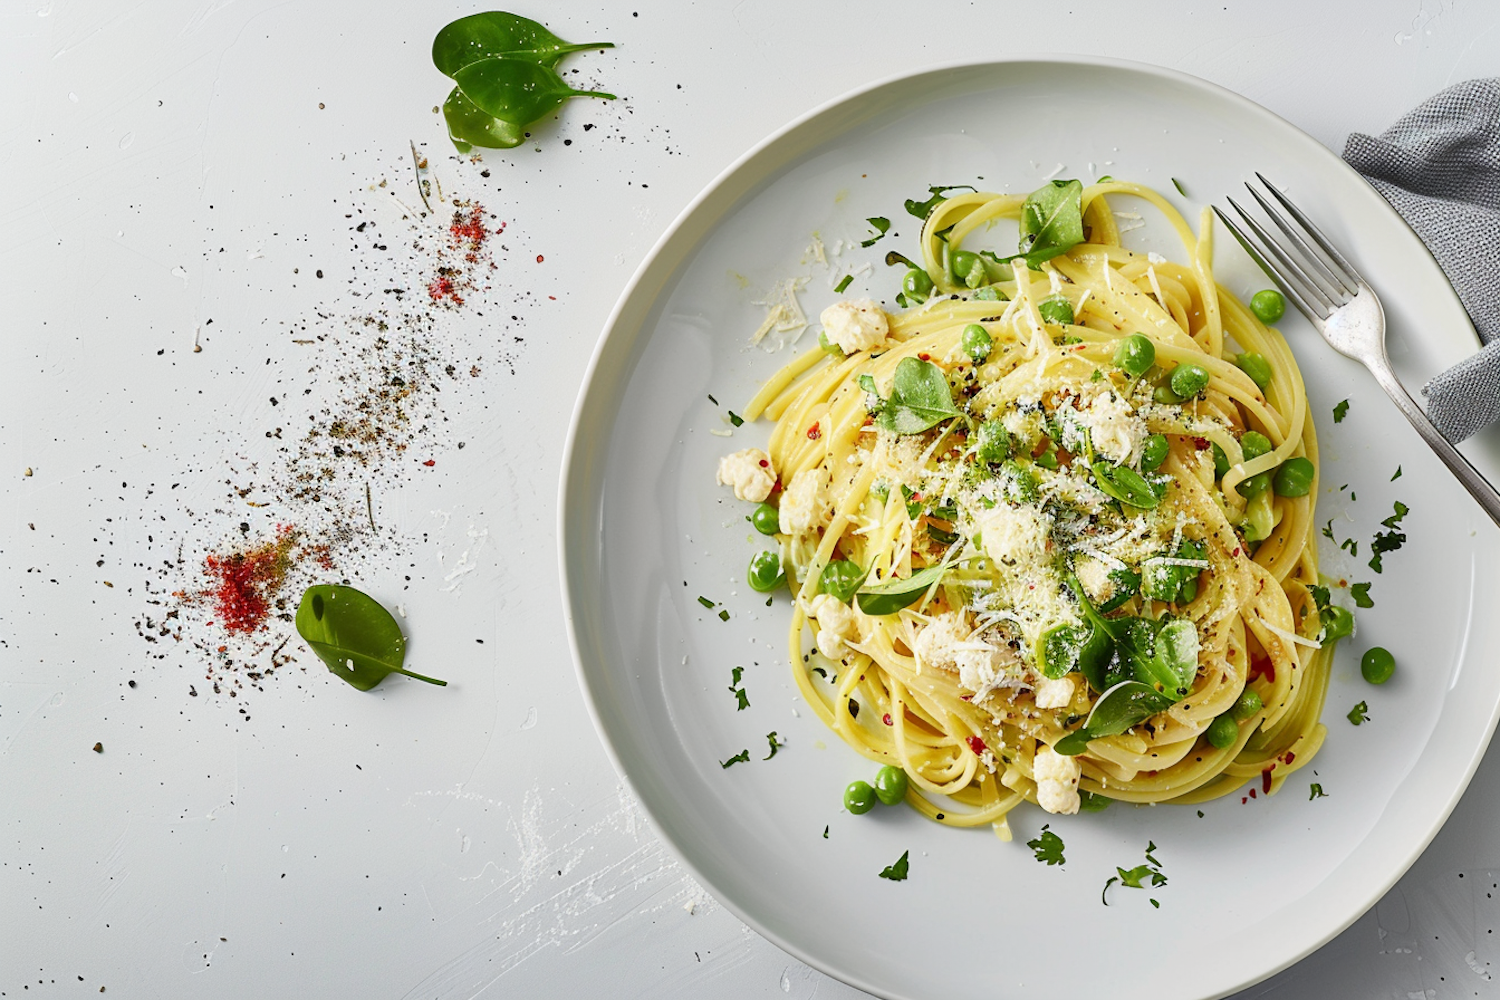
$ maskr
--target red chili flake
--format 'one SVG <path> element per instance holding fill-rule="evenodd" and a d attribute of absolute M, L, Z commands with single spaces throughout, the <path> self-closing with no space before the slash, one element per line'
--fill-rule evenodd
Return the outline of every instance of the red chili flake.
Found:
<path fill-rule="evenodd" d="M 775 481 L 770 491 L 771 495 L 775 495 L 783 490 L 783 485 L 779 477 Z"/>
<path fill-rule="evenodd" d="M 890 713 L 885 713 L 883 716 L 883 721 L 885 725 L 890 726 L 893 724 L 892 717 Z"/>
<path fill-rule="evenodd" d="M 430 459 L 423 462 L 421 464 L 427 467 L 431 467 L 435 466 L 435 460 Z"/>
<path fill-rule="evenodd" d="M 1242 797 L 1241 802 L 1242 804 L 1246 804 L 1248 802 L 1248 798 L 1243 796 Z"/>
<path fill-rule="evenodd" d="M 435 302 L 451 301 L 455 305 L 464 305 L 464 299 L 452 278 L 445 274 L 440 274 L 430 281 L 427 286 L 430 298 Z"/>
<path fill-rule="evenodd" d="M 1291 765 L 1295 759 L 1295 752 L 1289 751 L 1280 758 L 1286 765 Z"/>
<path fill-rule="evenodd" d="M 1241 555 L 1242 550 L 1240 546 L 1236 546 L 1232 553 L 1232 557 L 1237 557 Z"/>
<path fill-rule="evenodd" d="M 819 423 L 815 422 L 807 431 L 807 437 L 811 440 L 816 440 L 822 437 Z"/>
<path fill-rule="evenodd" d="M 1269 794 L 1271 789 L 1272 779 L 1272 772 L 1274 769 L 1274 763 L 1271 768 L 1263 769 L 1262 776 L 1262 789 L 1265 794 Z M 1251 794 L 1254 795 L 1254 790 L 1252 789 Z"/>
<path fill-rule="evenodd" d="M 238 552 L 227 555 L 210 554 L 204 559 L 203 572 L 214 581 L 212 592 L 217 617 L 227 632 L 250 634 L 264 627 L 272 604 L 286 577 L 298 533 L 291 525 L 278 526 L 275 538 L 246 552 Z"/>
<path fill-rule="evenodd" d="M 758 463 L 760 467 L 765 468 L 769 468 L 769 461 L 765 459 L 761 459 Z"/>
<path fill-rule="evenodd" d="M 1251 679 L 1264 675 L 1268 682 L 1275 683 L 1275 670 L 1274 663 L 1267 657 L 1252 658 L 1250 673 Z"/>
<path fill-rule="evenodd" d="M 1210 443 L 1207 438 L 1197 437 L 1194 440 L 1194 445 L 1197 450 L 1205 450 L 1210 447 Z"/>
<path fill-rule="evenodd" d="M 918 355 L 919 360 L 926 361 L 930 361 L 930 356 L 927 352 L 923 352 Z"/>
<path fill-rule="evenodd" d="M 1249 793 L 1249 798 L 1253 799 L 1257 798 L 1257 793 L 1255 789 L 1251 789 Z"/>
<path fill-rule="evenodd" d="M 967 737 L 967 743 L 972 752 L 977 756 L 983 754 L 987 748 L 985 743 L 978 735 Z"/>
<path fill-rule="evenodd" d="M 542 263 L 544 260 L 544 255 L 538 254 L 536 258 L 536 263 Z"/>
<path fill-rule="evenodd" d="M 454 213 L 449 229 L 452 245 L 456 248 L 463 247 L 467 249 L 466 258 L 470 263 L 478 261 L 478 256 L 490 234 L 485 224 L 483 205 L 473 203 L 468 206 L 467 215 L 461 208 Z M 500 229 L 505 228 L 502 222 Z"/>
<path fill-rule="evenodd" d="M 556 301 L 556 296 L 550 295 L 549 294 L 548 299 L 552 301 Z"/>
<path fill-rule="evenodd" d="M 961 695 L 961 699 L 967 702 L 972 701 L 973 695 L 969 694 Z"/>

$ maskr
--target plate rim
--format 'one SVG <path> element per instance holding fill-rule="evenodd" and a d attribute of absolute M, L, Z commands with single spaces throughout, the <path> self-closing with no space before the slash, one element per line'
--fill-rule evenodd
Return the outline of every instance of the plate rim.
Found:
<path fill-rule="evenodd" d="M 1424 241 L 1368 180 L 1316 137 L 1252 99 L 1202 77 L 1149 62 L 1081 53 L 1041 53 L 1032 55 L 943 61 L 887 74 L 836 95 L 799 114 L 745 150 L 720 171 L 684 206 L 643 256 L 612 307 L 592 351 L 569 420 L 562 457 L 557 505 L 558 565 L 570 654 L 589 717 L 614 769 L 652 821 L 653 830 L 687 872 L 736 917 L 777 948 L 830 977 L 885 1000 L 910 1000 L 909 996 L 865 980 L 855 971 L 835 967 L 770 928 L 753 914 L 745 911 L 693 862 L 690 852 L 656 821 L 611 739 L 584 663 L 575 613 L 584 586 L 570 569 L 575 542 L 570 496 L 587 473 L 580 451 L 580 433 L 603 358 L 617 335 L 620 321 L 662 256 L 703 206 L 733 180 L 743 168 L 809 122 L 877 92 L 917 79 L 954 71 L 1027 65 L 1084 67 L 1134 73 L 1176 84 L 1232 105 L 1242 112 L 1268 121 L 1305 146 L 1302 152 L 1345 174 L 1378 210 L 1399 221 L 1415 245 L 1444 279 L 1443 292 L 1467 321 L 1469 316 L 1450 281 Z M 1326 934 L 1217 997 L 1225 997 L 1256 985 L 1308 958 L 1350 927 L 1382 899 L 1427 850 L 1468 789 L 1500 722 L 1500 703 L 1491 707 L 1485 732 L 1465 765 L 1462 777 L 1411 853 L 1382 880 L 1376 880 Z M 1470 319 L 1466 329 L 1475 349 L 1483 346 Z M 633 346 L 642 331 L 638 330 L 630 338 Z"/>

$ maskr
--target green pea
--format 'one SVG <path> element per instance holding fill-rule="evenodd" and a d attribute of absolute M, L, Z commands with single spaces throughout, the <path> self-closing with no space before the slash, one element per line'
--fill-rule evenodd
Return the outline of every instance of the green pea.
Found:
<path fill-rule="evenodd" d="M 776 507 L 768 503 L 760 503 L 751 515 L 751 521 L 755 529 L 763 535 L 775 535 L 779 530 L 779 513 Z"/>
<path fill-rule="evenodd" d="M 874 806 L 877 800 L 875 790 L 868 782 L 857 780 L 848 785 L 844 792 L 844 806 L 852 814 L 859 815 L 869 812 Z"/>
<path fill-rule="evenodd" d="M 1267 289 L 1255 293 L 1249 303 L 1250 310 L 1264 323 L 1273 323 L 1282 318 L 1285 312 L 1286 303 L 1282 294 L 1274 289 Z"/>
<path fill-rule="evenodd" d="M 931 277 L 923 270 L 916 268 L 910 268 L 904 276 L 902 283 L 903 292 L 908 299 L 917 303 L 924 302 L 933 289 L 933 283 Z"/>
<path fill-rule="evenodd" d="M 749 584 L 755 591 L 764 593 L 774 591 L 783 585 L 785 581 L 780 555 L 770 550 L 757 553 L 750 561 L 747 577 Z"/>
<path fill-rule="evenodd" d="M 1155 348 L 1150 339 L 1138 332 L 1124 338 L 1118 343 L 1113 356 L 1113 364 L 1131 377 L 1138 377 L 1146 372 L 1155 362 Z"/>
<path fill-rule="evenodd" d="M 982 260 L 978 254 L 961 250 L 952 254 L 951 263 L 954 273 L 958 280 L 968 288 L 974 289 L 988 282 L 988 274 Z"/>
<path fill-rule="evenodd" d="M 1263 434 L 1253 431 L 1247 431 L 1242 435 L 1240 442 L 1243 453 L 1244 459 L 1248 461 L 1269 453 L 1274 450 L 1271 441 Z"/>
<path fill-rule="evenodd" d="M 1305 457 L 1299 456 L 1287 460 L 1276 470 L 1273 480 L 1273 485 L 1276 495 L 1284 497 L 1305 497 L 1310 491 L 1316 471 L 1312 462 Z"/>
<path fill-rule="evenodd" d="M 1248 499 L 1252 499 L 1266 492 L 1272 485 L 1272 472 L 1263 472 L 1245 479 L 1237 487 L 1237 491 L 1242 496 Z"/>
<path fill-rule="evenodd" d="M 1153 393 L 1153 399 L 1156 403 L 1163 404 L 1179 404 L 1185 401 L 1185 397 L 1180 396 L 1172 390 L 1169 384 L 1164 384 L 1156 387 Z"/>
<path fill-rule="evenodd" d="M 1216 479 L 1222 479 L 1223 475 L 1229 470 L 1230 466 L 1226 453 L 1223 450 L 1217 443 L 1211 443 L 1211 449 Z"/>
<path fill-rule="evenodd" d="M 874 787 L 875 793 L 881 803 L 888 805 L 896 805 L 905 798 L 908 787 L 908 776 L 903 769 L 889 765 L 881 768 L 876 777 Z"/>
<path fill-rule="evenodd" d="M 1238 356 L 1235 362 L 1263 392 L 1269 388 L 1273 379 L 1273 373 L 1269 362 L 1260 353 L 1245 353 Z"/>
<path fill-rule="evenodd" d="M 1102 811 L 1107 808 L 1111 800 L 1106 795 L 1080 790 L 1079 794 L 1080 800 L 1080 812 L 1089 813 Z"/>
<path fill-rule="evenodd" d="M 1146 472 L 1153 471 L 1159 467 L 1164 462 L 1170 451 L 1170 446 L 1166 437 L 1161 434 L 1152 434 L 1147 437 L 1142 444 L 1141 460 L 1141 469 Z"/>
<path fill-rule="evenodd" d="M 976 364 L 984 362 L 990 353 L 993 345 L 992 337 L 981 324 L 967 324 L 963 329 L 961 335 L 961 345 L 963 350 Z"/>
<path fill-rule="evenodd" d="M 981 461 L 993 463 L 1005 461 L 1009 456 L 1009 436 L 1003 425 L 997 421 L 986 421 L 980 424 L 976 436 L 976 455 Z"/>
<path fill-rule="evenodd" d="M 1067 298 L 1059 294 L 1044 299 L 1038 306 L 1039 312 L 1044 322 L 1056 324 L 1073 324 L 1075 317 L 1074 308 Z"/>
<path fill-rule="evenodd" d="M 1355 621 L 1353 613 L 1343 607 L 1333 606 L 1328 609 L 1328 614 L 1324 625 L 1322 642 L 1327 643 L 1349 636 L 1353 633 Z"/>
<path fill-rule="evenodd" d="M 831 595 L 841 602 L 848 603 L 862 584 L 867 574 L 862 568 L 855 563 L 845 560 L 831 560 L 823 569 L 819 578 L 819 592 Z"/>
<path fill-rule="evenodd" d="M 1391 678 L 1396 668 L 1396 664 L 1393 655 L 1387 650 L 1379 646 L 1371 648 L 1365 652 L 1361 659 L 1361 673 L 1365 680 L 1373 684 L 1383 684 Z"/>
<path fill-rule="evenodd" d="M 1245 721 L 1257 714 L 1263 707 L 1263 700 L 1257 692 L 1250 688 L 1245 688 L 1230 711 L 1233 718 L 1237 721 Z"/>
<path fill-rule="evenodd" d="M 842 357 L 844 353 L 840 347 L 829 340 L 825 331 L 820 331 L 818 337 L 818 342 L 819 346 L 823 351 L 832 355 Z"/>
<path fill-rule="evenodd" d="M 1207 729 L 1206 734 L 1209 743 L 1216 748 L 1223 749 L 1230 747 L 1237 741 L 1239 731 L 1238 726 L 1231 714 L 1227 713 L 1216 717 Z"/>
<path fill-rule="evenodd" d="M 978 289 L 973 293 L 972 299 L 980 301 L 1004 301 L 1003 297 L 999 289 L 992 286 L 986 286 Z"/>
<path fill-rule="evenodd" d="M 1201 366 L 1193 363 L 1185 363 L 1177 366 L 1173 371 L 1170 378 L 1170 389 L 1180 397 L 1189 398 L 1196 396 L 1208 386 L 1210 379 L 1208 371 Z"/>

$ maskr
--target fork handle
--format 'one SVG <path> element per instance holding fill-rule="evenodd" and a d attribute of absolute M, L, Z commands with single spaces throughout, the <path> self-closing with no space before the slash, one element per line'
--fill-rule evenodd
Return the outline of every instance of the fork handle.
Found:
<path fill-rule="evenodd" d="M 1438 430 L 1397 379 L 1387 359 L 1383 357 L 1366 361 L 1366 365 L 1381 387 L 1428 445 L 1444 463 L 1496 524 L 1500 526 L 1500 494 Z"/>

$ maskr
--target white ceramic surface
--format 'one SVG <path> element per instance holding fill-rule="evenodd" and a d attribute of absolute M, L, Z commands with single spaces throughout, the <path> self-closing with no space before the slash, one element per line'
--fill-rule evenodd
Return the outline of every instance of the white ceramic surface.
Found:
<path fill-rule="evenodd" d="M 879 261 L 888 248 L 913 254 L 916 220 L 899 216 L 901 201 L 938 182 L 1026 192 L 1062 164 L 1064 177 L 1111 174 L 1152 184 L 1192 214 L 1260 169 L 1315 215 L 1383 295 L 1397 367 L 1409 386 L 1474 349 L 1472 329 L 1438 268 L 1398 217 L 1326 148 L 1258 106 L 1197 79 L 1137 64 L 1069 57 L 956 66 L 877 84 L 808 114 L 745 155 L 690 205 L 640 269 L 614 311 L 576 408 L 561 491 L 562 568 L 574 650 L 600 732 L 661 833 L 714 895 L 783 949 L 846 981 L 884 997 L 1059 997 L 1076 995 L 1078 968 L 1107 973 L 1116 997 L 1224 996 L 1299 960 L 1357 918 L 1408 868 L 1457 801 L 1487 744 L 1500 702 L 1500 677 L 1483 659 L 1500 635 L 1493 615 L 1497 537 L 1360 369 L 1329 351 L 1297 317 L 1282 323 L 1301 360 L 1326 460 L 1319 518 L 1362 543 L 1359 560 L 1324 545 L 1325 573 L 1370 581 L 1377 606 L 1337 658 L 1324 718 L 1331 735 L 1319 758 L 1272 799 L 1223 799 L 1202 808 L 1123 808 L 1062 820 L 1028 807 L 1013 815 L 1016 842 L 939 828 L 902 809 L 852 817 L 839 809 L 842 785 L 872 769 L 799 707 L 785 655 L 786 598 L 769 608 L 742 581 L 755 542 L 742 505 L 712 482 L 718 454 L 765 442 L 764 424 L 719 437 L 724 415 L 790 356 L 746 345 L 764 310 L 753 304 L 778 278 L 809 276 L 801 301 L 810 317 L 836 298 L 830 287 L 845 270 L 872 262 L 846 294 L 892 295 L 897 279 Z M 1154 910 L 1143 891 L 1100 892 L 1115 866 L 1137 865 L 1149 839 L 1169 879 Z M 1376 576 L 1366 565 L 1368 540 L 1398 498 L 1412 507 L 1403 525 L 1411 540 Z M 830 269 L 804 259 L 815 231 L 827 246 L 863 238 L 868 215 L 889 215 L 901 236 L 830 259 Z M 1220 281 L 1244 295 L 1266 283 L 1227 237 L 1215 254 Z M 1377 690 L 1358 678 L 1357 650 L 1385 644 L 1401 664 L 1396 680 Z M 1041 866 L 1022 844 L 1049 820 L 1068 845 L 1065 866 Z M 1161 225 L 1151 224 L 1126 242 L 1181 257 Z M 875 873 L 909 849 L 911 879 L 893 884 Z M 726 687 L 737 664 L 753 706 L 740 713 Z M 1355 729 L 1343 716 L 1363 699 L 1372 721 Z M 788 744 L 772 761 L 761 761 L 772 729 Z M 724 771 L 718 762 L 747 747 L 753 762 Z M 696 601 L 702 594 L 731 611 L 727 623 Z M 1347 397 L 1351 416 L 1335 427 L 1329 410 Z M 1309 801 L 1308 782 L 1319 781 L 1329 797 Z M 1475 456 L 1492 473 L 1494 454 Z"/>

